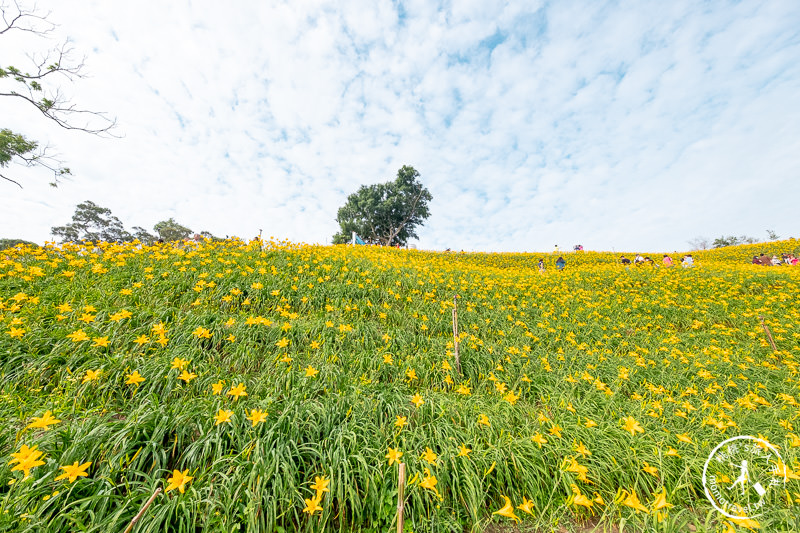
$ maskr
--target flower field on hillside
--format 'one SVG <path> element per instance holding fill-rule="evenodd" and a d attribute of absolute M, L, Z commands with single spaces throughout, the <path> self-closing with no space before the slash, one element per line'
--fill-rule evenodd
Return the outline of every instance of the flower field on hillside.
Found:
<path fill-rule="evenodd" d="M 19 247 L 0 254 L 0 531 L 123 531 L 157 489 L 162 489 L 132 531 L 395 531 L 399 462 L 407 468 L 405 519 L 407 531 L 480 531 L 494 524 L 538 531 L 626 523 L 629 530 L 685 531 L 689 523 L 709 531 L 800 530 L 800 267 L 762 267 L 748 264 L 755 252 L 778 253 L 798 247 L 796 240 L 695 253 L 696 268 L 620 267 L 617 253 L 566 253 L 567 269 L 557 273 L 552 255 L 438 253 L 366 247 L 314 247 L 288 243 L 228 241 L 195 245 Z M 771 443 L 781 453 L 784 482 L 769 492 L 764 514 L 753 520 L 727 521 L 706 499 L 701 478 L 706 459 L 714 446 L 734 435 L 753 435 Z M 460 361 L 456 361 L 452 311 L 456 294 Z M 771 348 L 759 316 L 773 335 L 778 351 Z M 538 257 L 548 257 L 546 274 L 537 271 Z"/>

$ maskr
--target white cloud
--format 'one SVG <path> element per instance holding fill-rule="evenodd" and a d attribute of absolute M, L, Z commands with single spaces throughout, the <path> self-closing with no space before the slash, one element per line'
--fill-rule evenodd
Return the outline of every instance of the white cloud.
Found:
<path fill-rule="evenodd" d="M 54 128 L 14 102 L 0 98 L 0 125 L 55 144 L 76 175 L 55 191 L 46 186 L 47 176 L 23 170 L 24 190 L 0 184 L 0 235 L 44 241 L 51 226 L 67 223 L 77 203 L 89 199 L 110 209 L 128 225 L 147 226 L 171 216 L 194 229 L 250 237 L 258 232 L 308 242 L 330 242 L 337 210 L 359 185 L 392 179 L 401 164 L 414 165 L 433 194 L 432 216 L 420 231 L 419 247 L 488 250 L 546 250 L 579 242 L 591 249 L 681 250 L 693 236 L 749 233 L 761 238 L 768 227 L 785 236 L 792 234 L 800 164 L 800 110 L 796 97 L 800 88 L 800 6 L 790 2 L 742 2 L 732 5 L 679 2 L 617 6 L 585 1 L 568 3 L 414 2 L 289 2 L 258 5 L 236 1 L 221 9 L 218 3 L 115 3 L 48 0 L 40 4 L 85 57 L 91 77 L 66 86 L 78 104 L 118 116 L 122 139 L 100 139 Z M 13 62 L 33 46 L 31 39 L 3 35 L 4 50 L 14 49 Z"/>

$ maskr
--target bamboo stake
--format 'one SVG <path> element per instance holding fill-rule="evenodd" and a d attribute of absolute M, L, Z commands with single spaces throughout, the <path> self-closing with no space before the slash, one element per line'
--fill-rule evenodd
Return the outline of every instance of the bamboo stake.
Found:
<path fill-rule="evenodd" d="M 161 492 L 162 490 L 159 486 L 135 517 L 131 521 L 124 533 L 130 533 L 134 526 L 137 522 L 143 515 L 154 500 Z"/>
<path fill-rule="evenodd" d="M 452 311 L 453 323 L 454 347 L 454 353 L 457 372 L 460 376 L 461 370 L 459 349 L 458 330 L 457 305 L 457 295 L 454 295 L 454 306 Z"/>
<path fill-rule="evenodd" d="M 397 533 L 403 533 L 404 525 L 404 507 L 405 473 L 405 463 L 400 463 L 399 466 L 398 493 L 397 516 Z"/>
<path fill-rule="evenodd" d="M 767 335 L 773 351 L 778 351 L 770 331 L 768 327 L 765 323 L 763 316 L 759 315 L 760 320 L 761 324 Z"/>

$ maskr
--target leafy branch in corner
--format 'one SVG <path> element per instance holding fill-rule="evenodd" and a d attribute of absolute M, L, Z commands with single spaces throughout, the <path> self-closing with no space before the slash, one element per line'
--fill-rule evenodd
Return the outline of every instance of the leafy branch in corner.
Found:
<path fill-rule="evenodd" d="M 114 137 L 113 130 L 118 122 L 105 113 L 81 108 L 71 102 L 59 86 L 59 82 L 73 82 L 86 77 L 84 60 L 75 61 L 74 50 L 68 40 L 60 45 L 41 54 L 28 54 L 29 68 L 23 69 L 13 65 L 0 65 L 0 97 L 12 98 L 37 111 L 46 118 L 66 130 L 76 130 L 95 135 Z M 0 168 L 6 168 L 12 161 L 27 167 L 42 167 L 52 172 L 55 180 L 50 184 L 56 186 L 60 178 L 71 173 L 59 156 L 51 154 L 49 144 L 41 148 L 39 143 L 5 127 L 0 132 Z M 25 32 L 44 37 L 52 33 L 56 26 L 48 20 L 50 13 L 39 13 L 35 7 L 28 9 L 15 0 L 11 3 L 0 1 L 0 37 L 12 31 Z M 0 173 L 0 177 L 21 187 L 18 181 Z"/>

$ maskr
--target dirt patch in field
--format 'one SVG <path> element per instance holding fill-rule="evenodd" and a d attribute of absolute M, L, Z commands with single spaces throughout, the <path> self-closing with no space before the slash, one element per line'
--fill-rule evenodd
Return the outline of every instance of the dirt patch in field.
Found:
<path fill-rule="evenodd" d="M 540 527 L 534 527 L 514 526 L 495 524 L 491 524 L 486 528 L 485 533 L 619 533 L 618 527 L 608 524 L 598 524 L 595 520 L 590 522 L 579 524 L 560 525 L 557 529 L 547 529 Z"/>

